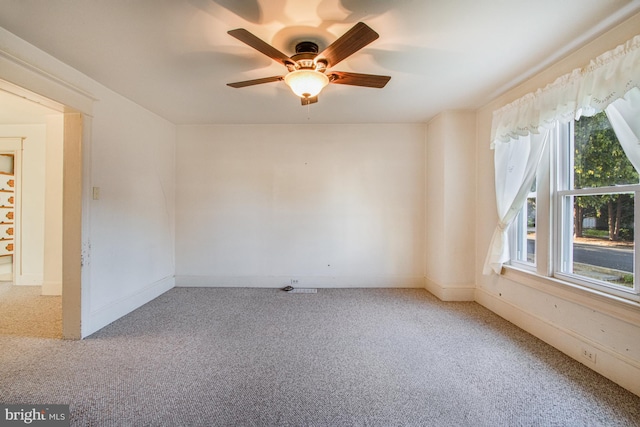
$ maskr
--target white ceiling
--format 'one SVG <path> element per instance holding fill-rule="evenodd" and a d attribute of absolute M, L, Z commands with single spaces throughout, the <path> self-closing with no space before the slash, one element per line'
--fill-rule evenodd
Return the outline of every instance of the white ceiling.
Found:
<path fill-rule="evenodd" d="M 640 10 L 640 0 L 110 0 L 0 0 L 0 25 L 6 29 L 130 99 L 177 124 L 208 123 L 319 123 L 424 122 L 443 110 L 476 108 L 568 52 Z M 391 80 L 383 90 L 332 84 L 323 90 L 318 103 L 304 108 L 282 81 L 237 89 L 227 87 L 226 83 L 284 74 L 286 68 L 227 34 L 229 29 L 244 28 L 290 56 L 297 41 L 316 40 L 322 50 L 359 21 L 363 21 L 380 34 L 380 38 L 331 69 L 391 76 Z"/>

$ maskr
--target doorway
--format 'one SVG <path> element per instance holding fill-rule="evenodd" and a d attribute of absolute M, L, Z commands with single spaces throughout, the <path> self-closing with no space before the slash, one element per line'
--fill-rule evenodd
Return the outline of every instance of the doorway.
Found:
<path fill-rule="evenodd" d="M 0 334 L 54 338 L 63 338 L 63 291 L 62 262 L 63 258 L 62 227 L 63 216 L 62 207 L 63 144 L 64 114 L 60 112 L 4 90 L 0 90 L 0 317 Z M 2 186 L 3 178 L 7 178 L 7 185 Z"/>

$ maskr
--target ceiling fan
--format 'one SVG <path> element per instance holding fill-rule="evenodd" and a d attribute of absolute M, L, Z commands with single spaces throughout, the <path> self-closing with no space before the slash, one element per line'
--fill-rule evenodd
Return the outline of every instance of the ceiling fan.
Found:
<path fill-rule="evenodd" d="M 320 91 L 329 83 L 378 88 L 383 88 L 391 77 L 387 76 L 327 70 L 375 40 L 380 36 L 365 23 L 359 22 L 343 35 L 319 53 L 318 45 L 310 41 L 302 41 L 295 46 L 296 54 L 290 57 L 262 40 L 245 29 L 241 28 L 228 31 L 230 35 L 278 62 L 284 65 L 289 72 L 283 76 L 275 76 L 226 84 L 236 88 L 278 81 L 284 81 L 301 100 L 302 106 L 317 102 Z"/>

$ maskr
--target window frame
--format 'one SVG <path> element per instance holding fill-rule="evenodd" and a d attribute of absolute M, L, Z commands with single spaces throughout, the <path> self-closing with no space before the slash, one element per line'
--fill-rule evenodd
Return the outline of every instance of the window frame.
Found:
<path fill-rule="evenodd" d="M 538 224 L 538 210 L 537 206 L 538 200 L 538 193 L 537 189 L 538 185 L 536 178 L 536 191 L 530 191 L 523 205 L 515 219 L 509 234 L 510 256 L 513 264 L 527 270 L 536 271 L 538 256 Z M 533 198 L 536 200 L 535 225 L 536 240 L 534 246 L 534 258 L 533 262 L 526 261 L 522 259 L 520 255 L 523 251 L 525 259 L 528 254 L 528 201 Z"/>
<path fill-rule="evenodd" d="M 551 252 L 550 247 L 550 242 L 552 237 L 551 228 L 552 221 L 551 208 L 552 199 L 551 196 L 551 175 L 552 171 L 549 160 L 552 155 L 550 148 L 554 139 L 551 135 L 549 142 L 544 148 L 541 155 L 541 159 L 536 172 L 536 234 L 534 255 L 535 259 L 535 263 L 524 262 L 517 259 L 517 226 L 512 224 L 509 231 L 510 256 L 511 260 L 509 265 L 518 269 L 531 272 L 548 277 L 552 276 L 550 257 Z M 529 197 L 527 197 L 519 215 L 526 210 L 526 205 Z M 553 134 L 557 129 L 553 129 L 549 131 Z"/>
<path fill-rule="evenodd" d="M 572 195 L 587 195 L 621 193 L 634 193 L 634 243 L 640 238 L 640 184 L 633 184 L 580 189 L 565 190 L 562 188 L 573 188 L 560 181 L 566 177 L 573 178 L 573 173 L 563 173 L 562 164 L 572 172 L 574 167 L 573 156 L 566 156 L 573 151 L 574 121 L 567 123 L 557 123 L 551 131 L 550 139 L 542 155 L 536 178 L 536 230 L 535 263 L 519 261 L 516 256 L 516 242 L 518 230 L 517 224 L 512 224 L 509 235 L 511 250 L 511 267 L 555 279 L 570 286 L 574 286 L 635 302 L 640 302 L 640 251 L 634 246 L 634 284 L 632 289 L 579 275 L 563 272 L 562 261 L 574 263 L 563 258 L 563 251 L 573 254 L 573 199 Z M 571 143 L 568 150 L 561 150 L 561 144 Z M 527 198 L 519 215 L 526 211 Z M 563 238 L 563 233 L 570 234 L 570 239 Z M 570 233 L 564 224 L 569 224 Z"/>

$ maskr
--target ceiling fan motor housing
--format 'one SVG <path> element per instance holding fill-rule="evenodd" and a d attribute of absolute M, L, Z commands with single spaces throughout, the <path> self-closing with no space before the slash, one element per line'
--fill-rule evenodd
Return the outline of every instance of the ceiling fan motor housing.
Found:
<path fill-rule="evenodd" d="M 319 51 L 318 46 L 316 43 L 308 41 L 303 41 L 298 43 L 297 43 L 295 47 L 296 54 L 303 53 L 311 53 L 318 54 Z"/>
<path fill-rule="evenodd" d="M 291 71 L 303 69 L 309 69 L 324 72 L 327 66 L 326 60 L 315 61 L 319 51 L 318 45 L 316 43 L 308 41 L 304 41 L 297 43 L 295 48 L 296 54 L 290 57 L 296 64 L 286 67 Z"/>

